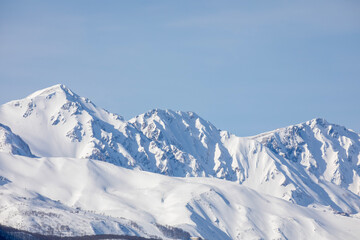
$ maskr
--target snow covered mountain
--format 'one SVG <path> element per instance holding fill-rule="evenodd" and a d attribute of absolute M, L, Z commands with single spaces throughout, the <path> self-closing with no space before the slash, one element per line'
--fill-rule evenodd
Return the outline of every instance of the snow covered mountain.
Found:
<path fill-rule="evenodd" d="M 154 110 L 134 118 L 129 121 L 151 141 L 154 151 L 161 154 L 157 156 L 163 167 L 165 174 L 172 176 L 208 176 L 235 181 L 264 193 L 272 195 L 305 206 L 314 204 L 329 206 L 337 211 L 356 213 L 360 210 L 359 193 L 349 191 L 347 186 L 338 187 L 339 183 L 306 175 L 291 161 L 287 158 L 274 152 L 259 137 L 241 138 L 220 130 L 194 113 L 175 112 L 168 110 Z M 354 152 L 354 158 L 360 157 L 359 152 Z M 353 147 L 360 146 L 359 141 Z M 358 171 L 355 175 L 359 177 Z M 359 180 L 355 180 L 359 185 Z"/>
<path fill-rule="evenodd" d="M 15 132 L 21 132 L 22 137 L 29 145 L 34 154 L 38 156 L 88 157 L 104 160 L 111 151 L 110 147 L 103 144 L 107 141 L 101 141 L 101 139 L 107 137 L 102 133 L 104 128 L 114 128 L 115 126 L 119 128 L 124 125 L 121 117 L 96 107 L 90 100 L 80 97 L 67 88 L 63 85 L 56 85 L 52 87 L 38 91 L 21 100 L 13 101 L 3 105 L 0 108 L 0 122 L 12 127 Z M 113 159 L 114 162 L 119 159 Z"/>
<path fill-rule="evenodd" d="M 0 122 L 9 126 L 16 132 L 21 132 L 21 136 L 36 156 L 45 157 L 63 157 L 86 158 L 101 160 L 129 168 L 138 168 L 142 170 L 160 173 L 172 176 L 212 176 L 240 182 L 244 181 L 246 172 L 241 170 L 246 167 L 231 156 L 224 142 L 228 139 L 236 137 L 226 132 L 219 131 L 215 126 L 191 112 L 175 112 L 168 110 L 153 110 L 127 121 L 118 115 L 110 113 L 96 106 L 89 100 L 79 96 L 63 85 L 57 85 L 36 92 L 23 99 L 7 103 L 0 107 Z M 255 144 L 253 140 L 242 139 L 238 140 L 246 145 Z M 237 140 L 232 140 L 227 143 L 237 145 Z"/>
<path fill-rule="evenodd" d="M 62 158 L 73 158 L 80 162 L 84 159 L 99 160 L 130 169 L 141 170 L 176 177 L 206 177 L 208 182 L 212 178 L 224 179 L 254 190 L 259 194 L 264 194 L 292 202 L 305 207 L 329 210 L 346 214 L 357 214 L 360 210 L 360 135 L 343 127 L 328 123 L 322 119 L 316 119 L 303 123 L 251 137 L 239 137 L 219 129 L 193 112 L 185 112 L 155 109 L 126 121 L 120 116 L 98 107 L 88 99 L 81 97 L 63 85 L 57 85 L 38 91 L 21 100 L 15 100 L 0 106 L 0 151 L 31 157 L 45 157 L 43 161 L 66 161 Z M 76 199 L 79 193 L 71 192 L 68 197 Z M 71 201 L 65 200 L 68 207 Z M 34 190 L 37 194 L 41 194 L 38 190 Z M 100 175 L 108 172 L 101 171 Z"/>
<path fill-rule="evenodd" d="M 259 135 L 254 138 L 266 146 L 277 155 L 284 158 L 289 163 L 296 167 L 297 171 L 301 171 L 312 179 L 319 180 L 324 180 L 330 182 L 347 189 L 360 196 L 360 135 L 344 127 L 337 125 L 328 123 L 326 120 L 318 118 L 310 121 Z"/>

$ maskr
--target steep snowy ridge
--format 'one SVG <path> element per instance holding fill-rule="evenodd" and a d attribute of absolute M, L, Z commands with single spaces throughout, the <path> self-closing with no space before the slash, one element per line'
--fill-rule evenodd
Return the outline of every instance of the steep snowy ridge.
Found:
<path fill-rule="evenodd" d="M 178 180 L 181 181 L 201 181 L 201 185 L 208 181 L 218 181 L 210 178 L 227 179 L 218 183 L 251 188 L 263 197 L 268 195 L 288 201 L 304 207 L 355 215 L 360 212 L 360 135 L 343 127 L 329 123 L 322 119 L 317 119 L 251 137 L 239 137 L 219 129 L 193 112 L 186 112 L 155 109 L 126 121 L 122 117 L 98 107 L 88 99 L 81 97 L 62 84 L 35 92 L 24 99 L 12 101 L 0 106 L 0 151 L 34 158 L 26 160 L 36 164 L 50 164 L 49 173 L 53 167 L 60 170 L 58 174 L 68 174 L 65 164 L 76 166 L 76 161 L 97 166 L 97 161 L 81 160 L 86 159 L 100 160 L 115 165 L 135 170 L 132 176 L 144 176 L 138 170 L 167 175 L 173 177 L 201 177 L 197 180 Z M 228 239 L 221 234 L 226 234 L 232 239 L 240 239 L 241 233 L 233 228 L 231 221 L 226 220 L 214 206 L 227 209 L 214 203 L 221 199 L 222 193 L 211 199 L 202 194 L 194 196 L 190 195 L 183 204 L 192 214 L 178 217 L 185 220 L 191 215 L 192 224 L 202 224 L 207 230 L 217 232 L 219 239 Z M 150 212 L 150 205 L 144 208 L 141 216 L 149 216 L 146 229 L 154 229 L 146 233 L 131 227 L 132 222 L 141 222 L 134 214 L 139 208 L 138 203 L 131 205 L 122 203 L 134 193 L 129 188 L 120 190 L 117 184 L 114 191 L 122 191 L 125 195 L 120 198 L 115 197 L 119 203 L 109 202 L 110 206 L 117 208 L 122 205 L 130 215 L 124 213 L 127 219 L 124 223 L 117 219 L 111 220 L 112 231 L 107 224 L 106 231 L 124 233 L 128 231 L 142 236 L 159 235 L 157 224 L 167 223 L 157 218 L 158 213 Z M 80 201 L 84 208 L 101 210 L 101 207 L 80 200 L 87 187 L 82 182 L 92 178 L 85 174 L 80 174 L 85 180 L 79 178 L 77 186 L 64 186 L 66 192 L 61 198 L 61 209 L 74 206 Z M 102 174 L 109 174 L 108 170 L 96 167 L 91 169 L 94 179 L 100 180 L 98 191 L 101 196 L 109 193 L 109 179 L 102 183 Z M 16 185 L 13 181 L 20 178 L 21 173 L 11 172 L 7 176 L 5 170 L 0 166 L 4 173 L 2 186 L 10 191 L 9 186 Z M 39 194 L 53 200 L 59 199 L 54 196 L 50 186 L 44 186 L 44 192 L 34 188 L 31 196 Z M 256 237 L 269 236 L 260 234 L 255 225 L 262 224 L 251 218 L 255 223 L 249 227 Z M 5 158 L 2 164 L 19 159 L 0 154 L 0 159 Z M 175 214 L 168 217 L 174 220 L 173 225 L 183 228 Z M 161 186 L 154 186 L 153 191 L 165 194 L 167 190 L 161 190 Z M 88 218 L 71 215 L 78 220 L 88 222 Z M 78 171 L 89 171 L 89 166 L 81 166 Z M 205 230 L 192 230 L 206 237 Z M 230 209 L 223 211 L 235 211 L 232 206 L 233 202 L 229 200 Z M 281 220 L 282 226 L 277 227 L 283 231 L 285 220 Z M 125 179 L 119 179 L 120 183 L 129 184 Z M 171 211 L 171 207 L 163 207 L 163 211 Z M 175 183 L 172 187 L 176 188 L 175 180 L 167 180 Z M 94 218 L 105 219 L 95 214 Z M 217 223 L 208 225 L 207 221 Z M 70 161 L 63 158 L 75 158 Z M 195 214 L 191 209 L 198 209 Z"/>
<path fill-rule="evenodd" d="M 238 182 L 243 183 L 256 175 L 256 179 L 265 181 L 265 176 L 259 172 L 255 173 L 256 168 L 262 171 L 275 166 L 273 156 L 270 156 L 268 151 L 258 142 L 254 140 L 235 136 L 225 131 L 220 131 L 213 125 L 192 112 L 176 112 L 169 110 L 161 110 L 157 109 L 128 120 L 151 141 L 149 146 L 150 152 L 157 152 L 156 158 L 159 165 L 165 166 L 165 174 L 172 176 L 211 176 Z M 184 173 L 184 169 L 188 171 Z"/>
<path fill-rule="evenodd" d="M 33 157 L 33 155 L 30 150 L 29 146 L 17 135 L 12 132 L 10 128 L 0 123 L 0 152 L 3 152 L 18 155 Z"/>
<path fill-rule="evenodd" d="M 169 110 L 161 110 L 157 109 L 136 117 L 128 121 L 151 140 L 150 145 L 144 147 L 155 153 L 157 166 L 161 166 L 161 173 L 172 176 L 210 176 L 237 182 L 261 192 L 275 196 L 304 206 L 315 205 L 329 206 L 337 211 L 355 213 L 360 210 L 359 196 L 352 193 L 345 189 L 338 189 L 336 184 L 325 182 L 323 186 L 318 184 L 318 180 L 305 175 L 293 163 L 282 156 L 275 154 L 268 148 L 255 139 L 238 137 L 225 131 L 221 131 L 211 124 L 192 112 L 176 112 Z M 348 197 L 343 198 L 344 194 Z"/>
<path fill-rule="evenodd" d="M 155 157 L 157 166 L 161 166 L 161 172 L 167 175 L 174 176 L 201 176 L 214 177 L 238 182 L 264 193 L 295 202 L 299 202 L 299 198 L 293 195 L 310 198 L 304 205 L 319 202 L 311 196 L 306 195 L 303 187 L 295 180 L 287 166 L 282 164 L 267 148 L 262 146 L 259 142 L 246 138 L 242 138 L 232 135 L 225 131 L 221 131 L 211 124 L 192 112 L 176 112 L 169 110 L 160 110 L 156 109 L 145 114 L 140 115 L 129 121 L 131 123 L 147 137 L 151 139 L 150 145 L 144 147 L 149 149 L 149 152 L 156 153 Z M 360 207 L 356 204 L 350 209 L 359 209 Z M 349 208 L 345 208 L 341 211 L 349 211 Z"/>
<path fill-rule="evenodd" d="M 156 163 L 161 168 L 161 172 L 173 176 L 216 176 L 221 178 L 225 178 L 233 180 L 230 175 L 226 174 L 226 159 L 223 161 L 221 160 L 225 157 L 220 154 L 226 151 L 222 146 L 220 138 L 221 132 L 213 125 L 192 112 L 176 112 L 169 110 L 162 110 L 156 109 L 129 120 L 134 126 L 150 140 L 149 146 L 143 146 L 149 149 L 149 153 L 155 153 Z"/>
<path fill-rule="evenodd" d="M 55 86 L 42 90 L 36 92 L 23 99 L 7 103 L 0 107 L 0 121 L 10 126 L 17 132 L 21 132 L 22 137 L 29 145 L 34 154 L 38 156 L 56 156 L 100 159 L 105 161 L 111 159 L 115 163 L 119 165 L 128 164 L 128 160 L 126 150 L 117 148 L 116 144 L 111 143 L 113 139 L 128 140 L 126 134 L 126 124 L 120 115 L 112 114 L 95 106 L 91 101 L 74 93 L 63 85 L 55 85 Z"/>
<path fill-rule="evenodd" d="M 310 121 L 259 135 L 254 138 L 269 148 L 271 151 L 285 159 L 300 171 L 303 171 L 313 179 L 327 181 L 348 189 L 358 195 L 360 195 L 360 135 L 344 127 L 329 123 L 323 119 L 318 118 Z"/>

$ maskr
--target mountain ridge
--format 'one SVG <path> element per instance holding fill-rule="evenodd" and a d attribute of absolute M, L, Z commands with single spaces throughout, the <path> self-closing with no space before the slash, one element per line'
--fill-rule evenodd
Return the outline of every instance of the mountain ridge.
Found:
<path fill-rule="evenodd" d="M 4 152 L 13 154 L 31 157 L 35 157 L 31 152 L 29 146 L 17 135 L 13 133 L 11 129 L 7 126 L 0 123 L 0 152 Z"/>
<path fill-rule="evenodd" d="M 125 121 L 121 115 L 111 113 L 97 106 L 88 99 L 80 96 L 61 83 L 36 92 L 22 99 L 11 101 L 0 106 L 0 191 L 0 224 L 40 233 L 71 236 L 87 234 L 107 234 L 112 233 L 146 237 L 155 236 L 170 240 L 176 235 L 188 240 L 189 235 L 213 239 L 274 238 L 278 239 L 309 238 L 339 238 L 356 239 L 357 234 L 349 226 L 358 226 L 360 210 L 360 134 L 339 125 L 328 123 L 325 119 L 319 118 L 249 137 L 240 137 L 220 129 L 193 112 L 154 109 Z"/>
<path fill-rule="evenodd" d="M 316 204 L 328 206 L 337 211 L 353 213 L 360 211 L 360 204 L 357 200 L 360 190 L 360 174 L 357 159 L 360 159 L 360 139 L 359 134 L 335 124 L 330 124 L 323 119 L 317 118 L 298 124 L 250 137 L 239 137 L 226 131 L 219 130 L 214 125 L 192 112 L 188 112 L 154 109 L 126 121 L 119 115 L 111 113 L 97 106 L 88 99 L 78 95 L 64 85 L 57 85 L 37 91 L 26 98 L 10 102 L 0 106 L 0 122 L 7 124 L 17 133 L 21 132 L 24 140 L 38 157 L 60 157 L 87 158 L 109 162 L 119 166 L 178 177 L 212 177 L 234 181 L 262 192 L 305 206 Z M 341 150 L 342 155 L 337 157 L 338 162 L 334 161 L 337 149 Z M 350 164 L 344 160 L 350 156 L 352 160 Z M 331 140 L 330 136 L 336 135 L 340 138 Z M 344 199 L 341 194 L 349 195 L 348 199 Z M 342 187 L 342 191 L 334 190 L 338 186 Z M 328 128 L 328 132 L 321 130 L 324 126 Z M 305 137 L 301 138 L 302 133 Z"/>

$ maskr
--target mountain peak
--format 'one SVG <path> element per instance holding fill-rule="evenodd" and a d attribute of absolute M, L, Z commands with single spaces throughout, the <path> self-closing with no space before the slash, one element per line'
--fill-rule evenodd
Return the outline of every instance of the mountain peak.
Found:
<path fill-rule="evenodd" d="M 311 126 L 315 126 L 315 125 L 324 127 L 330 124 L 330 123 L 323 118 L 315 118 L 308 121 L 304 123 Z"/>
<path fill-rule="evenodd" d="M 154 109 L 149 111 L 143 114 L 136 116 L 128 121 L 132 123 L 137 122 L 152 121 L 171 124 L 174 122 L 176 122 L 181 125 L 184 124 L 186 125 L 192 122 L 199 127 L 206 127 L 213 130 L 217 128 L 212 124 L 208 121 L 204 119 L 194 112 L 188 111 L 175 111 L 168 109 L 164 109 L 166 110 L 156 108 Z"/>
<path fill-rule="evenodd" d="M 153 116 L 159 116 L 160 118 L 166 116 L 173 116 L 171 117 L 178 116 L 182 116 L 182 117 L 186 116 L 190 118 L 201 118 L 197 113 L 190 111 L 176 111 L 169 109 L 163 109 L 155 108 L 143 114 L 141 115 L 143 115 L 148 118 L 148 117 Z"/>
<path fill-rule="evenodd" d="M 39 90 L 29 95 L 27 98 L 34 98 L 40 96 L 49 96 L 54 94 L 55 93 L 63 93 L 68 96 L 72 96 L 73 97 L 78 95 L 76 94 L 66 86 L 63 84 L 57 84 L 50 87 Z"/>

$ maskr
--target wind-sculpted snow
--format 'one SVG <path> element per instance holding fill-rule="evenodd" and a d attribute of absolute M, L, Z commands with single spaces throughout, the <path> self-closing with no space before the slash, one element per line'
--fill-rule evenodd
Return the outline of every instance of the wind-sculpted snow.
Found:
<path fill-rule="evenodd" d="M 29 146 L 17 135 L 12 132 L 10 128 L 0 123 L 0 152 L 4 152 L 13 154 L 26 156 L 33 157 L 33 155 L 30 150 Z"/>
<path fill-rule="evenodd" d="M 142 146 L 147 149 L 149 154 L 154 155 L 156 161 L 156 165 L 162 173 L 172 176 L 213 176 L 230 180 L 236 180 L 236 176 L 232 170 L 231 163 L 232 158 L 227 150 L 222 143 L 222 136 L 227 134 L 219 130 L 211 124 L 192 112 L 176 112 L 169 110 L 162 110 L 156 109 L 149 112 L 133 118 L 129 122 L 135 126 L 150 141 Z"/>
<path fill-rule="evenodd" d="M 5 225 L 28 231 L 56 235 L 69 236 L 89 234 L 122 234 L 147 237 L 158 237 L 162 239 L 189 239 L 189 236 L 200 237 L 210 240 L 251 239 L 358 239 L 360 219 L 358 215 L 343 216 L 323 207 L 304 207 L 258 192 L 234 182 L 212 178 L 177 178 L 141 171 L 127 169 L 96 160 L 65 158 L 32 158 L 0 153 L 0 175 L 10 181 L 0 187 L 0 222 Z"/>
<path fill-rule="evenodd" d="M 360 135 L 339 125 L 331 124 L 322 119 L 314 119 L 310 121 L 256 136 L 255 138 L 270 149 L 278 156 L 282 157 L 298 171 L 310 179 L 312 179 L 330 182 L 349 190 L 360 196 Z"/>
<path fill-rule="evenodd" d="M 251 188 L 261 193 L 271 195 L 304 206 L 327 207 L 339 212 L 356 213 L 360 211 L 360 184 L 359 171 L 360 153 L 359 135 L 342 127 L 318 119 L 253 137 L 239 137 L 219 129 L 193 112 L 185 112 L 155 109 L 126 121 L 120 116 L 98 107 L 89 100 L 79 96 L 63 85 L 56 85 L 49 88 L 38 91 L 23 99 L 10 102 L 0 106 L 0 122 L 6 124 L 28 144 L 33 154 L 40 157 L 59 157 L 86 158 L 104 161 L 120 166 L 177 177 L 213 177 L 235 182 Z"/>

